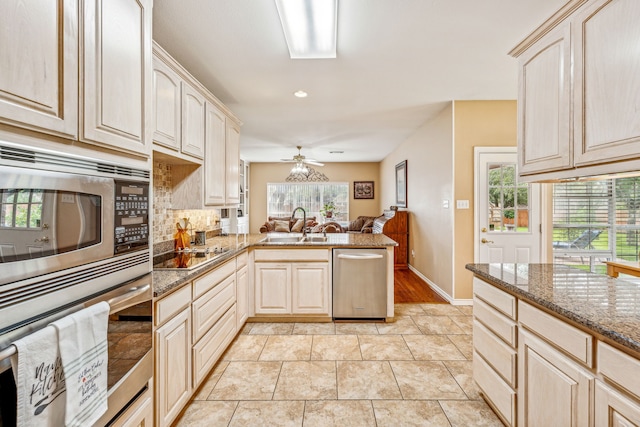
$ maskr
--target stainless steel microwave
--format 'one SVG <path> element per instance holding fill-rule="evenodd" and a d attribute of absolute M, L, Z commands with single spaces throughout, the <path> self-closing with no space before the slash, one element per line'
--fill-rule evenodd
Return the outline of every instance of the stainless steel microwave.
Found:
<path fill-rule="evenodd" d="M 2 307 L 11 308 L 9 317 L 23 321 L 24 310 L 33 310 L 37 315 L 49 308 L 46 303 L 47 296 L 56 295 L 56 305 L 70 303 L 99 292 L 110 286 L 133 279 L 150 271 L 149 237 L 149 211 L 150 207 L 149 178 L 150 172 L 89 158 L 21 146 L 0 141 L 0 315 L 0 332 L 10 321 Z"/>

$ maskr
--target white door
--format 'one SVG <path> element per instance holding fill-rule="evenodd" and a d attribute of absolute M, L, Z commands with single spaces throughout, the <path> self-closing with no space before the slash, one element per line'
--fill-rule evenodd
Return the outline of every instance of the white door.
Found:
<path fill-rule="evenodd" d="M 517 177 L 517 158 L 516 147 L 475 147 L 475 243 L 474 259 L 476 263 L 536 263 L 541 261 L 541 209 L 540 186 L 536 184 L 519 183 Z"/>

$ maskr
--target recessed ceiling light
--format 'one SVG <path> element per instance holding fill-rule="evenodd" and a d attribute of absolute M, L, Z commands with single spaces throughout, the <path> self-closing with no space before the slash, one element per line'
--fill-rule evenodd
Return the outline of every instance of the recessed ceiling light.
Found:
<path fill-rule="evenodd" d="M 294 96 L 295 96 L 299 98 L 304 98 L 308 96 L 308 93 L 302 90 L 297 90 L 299 91 L 294 92 Z"/>

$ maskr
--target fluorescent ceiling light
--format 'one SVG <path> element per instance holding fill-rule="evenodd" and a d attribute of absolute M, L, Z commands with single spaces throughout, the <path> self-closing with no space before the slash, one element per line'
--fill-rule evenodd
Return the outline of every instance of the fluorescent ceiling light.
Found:
<path fill-rule="evenodd" d="M 337 0 L 275 0 L 291 59 L 328 58 L 336 58 L 337 28 Z"/>

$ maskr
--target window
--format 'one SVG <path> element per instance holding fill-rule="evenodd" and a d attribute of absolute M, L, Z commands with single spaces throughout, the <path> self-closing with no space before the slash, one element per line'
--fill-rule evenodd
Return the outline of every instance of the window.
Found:
<path fill-rule="evenodd" d="M 300 206 L 304 208 L 307 213 L 307 217 L 316 216 L 318 221 L 321 217 L 321 210 L 326 203 L 333 202 L 337 208 L 334 214 L 334 220 L 339 221 L 347 221 L 349 217 L 349 183 L 323 182 L 316 183 L 267 183 L 267 216 L 290 216 L 292 212 L 295 208 Z"/>
<path fill-rule="evenodd" d="M 496 163 L 488 165 L 488 172 L 489 220 L 489 226 L 491 231 L 504 231 L 529 232 L 529 208 L 528 204 L 529 196 L 529 185 L 525 183 L 517 183 L 516 176 L 516 166 L 512 163 Z"/>
<path fill-rule="evenodd" d="M 0 190 L 1 197 L 0 200 L 0 227 L 5 228 L 40 228 L 42 211 L 43 194 L 44 190 L 12 189 L 8 190 Z"/>
<path fill-rule="evenodd" d="M 637 261 L 640 248 L 640 177 L 632 177 L 598 181 L 590 181 L 554 184 L 553 197 L 553 249 L 555 262 L 582 265 L 592 271 L 605 272 L 604 260 L 619 259 Z"/>

